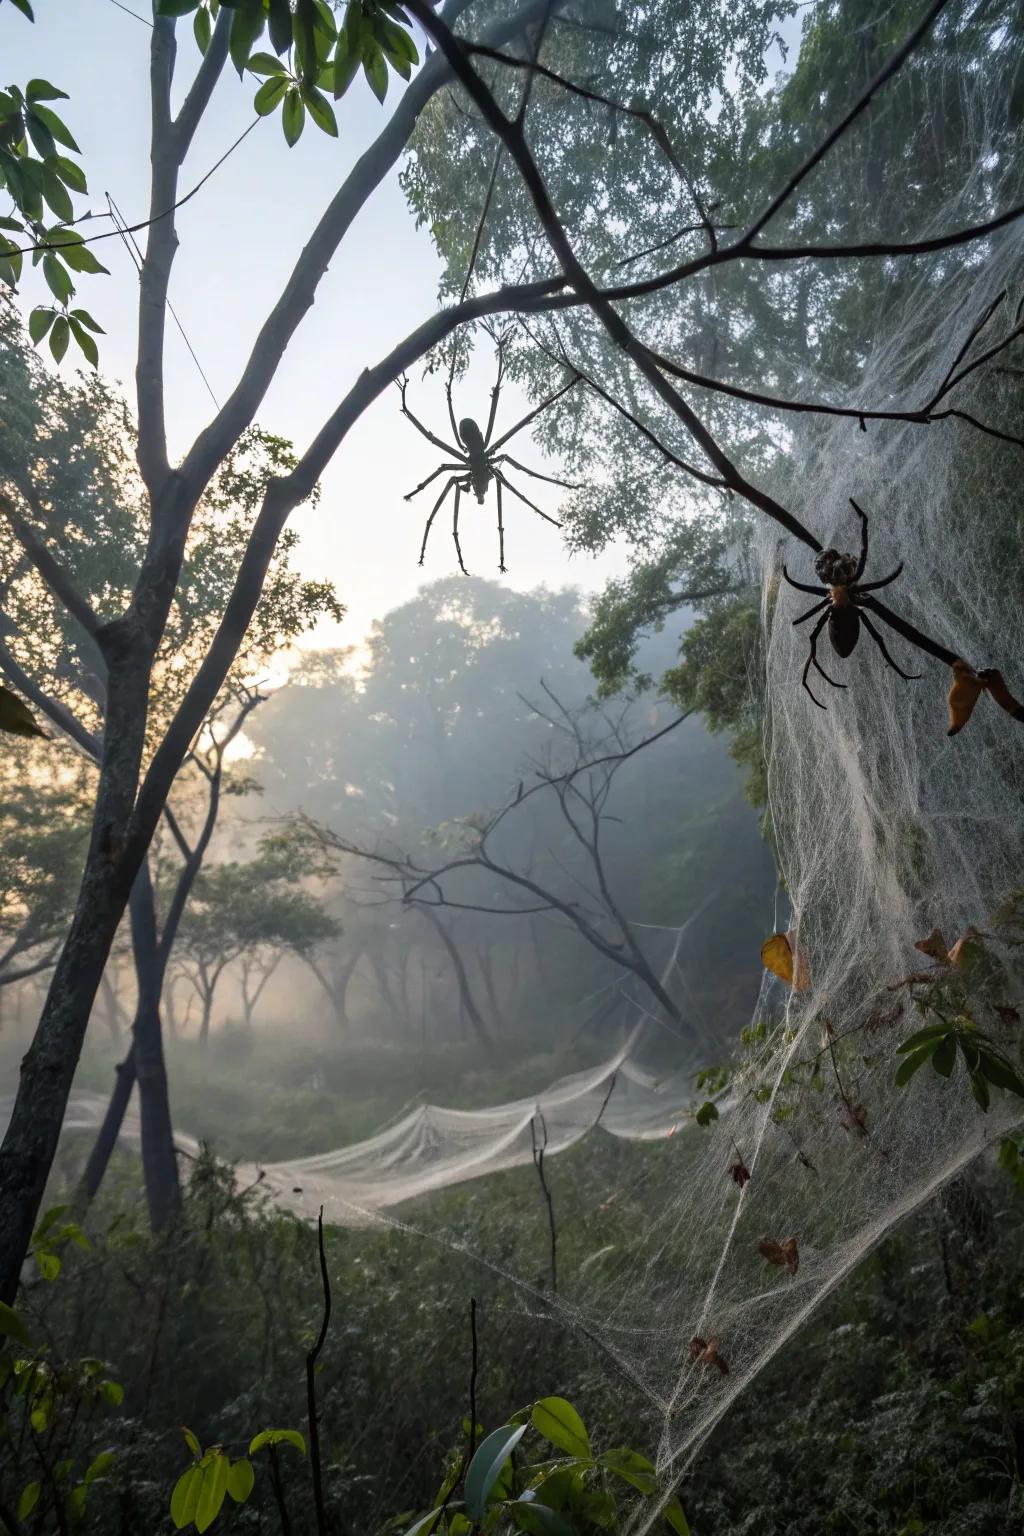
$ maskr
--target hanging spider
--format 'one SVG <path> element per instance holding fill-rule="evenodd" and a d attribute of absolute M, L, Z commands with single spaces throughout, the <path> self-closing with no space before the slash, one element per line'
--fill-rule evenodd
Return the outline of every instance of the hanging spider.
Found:
<path fill-rule="evenodd" d="M 825 586 L 812 586 L 793 580 L 783 565 L 783 576 L 790 585 L 798 590 L 817 595 L 823 599 L 793 621 L 796 626 L 817 614 L 821 615 L 809 636 L 810 652 L 802 674 L 802 685 L 818 708 L 826 708 L 814 695 L 807 679 L 812 665 L 830 686 L 844 689 L 847 685 L 832 680 L 817 660 L 816 651 L 818 637 L 827 623 L 831 647 L 842 659 L 851 655 L 859 640 L 861 623 L 879 648 L 886 663 L 905 680 L 917 680 L 921 674 L 907 674 L 898 666 L 889 653 L 882 637 L 864 610 L 867 594 L 891 584 L 903 571 L 903 562 L 886 578 L 868 583 L 861 583 L 868 556 L 868 517 L 851 497 L 851 505 L 861 520 L 862 541 L 860 557 L 831 548 L 820 551 L 815 560 L 815 571 Z M 876 610 L 877 616 L 885 622 L 884 615 Z"/>
<path fill-rule="evenodd" d="M 449 419 L 457 447 L 437 437 L 416 418 L 408 407 L 406 398 L 407 378 L 398 381 L 403 412 L 424 437 L 452 457 L 453 462 L 444 462 L 404 498 L 409 502 L 444 471 L 452 471 L 426 522 L 418 563 L 422 567 L 432 524 L 444 501 L 454 488 L 453 536 L 460 570 L 468 574 L 463 558 L 459 534 L 460 501 L 463 494 L 471 492 L 482 505 L 490 483 L 495 483 L 499 548 L 499 572 L 506 573 L 502 493 L 506 489 L 547 522 L 559 528 L 562 523 L 543 511 L 511 483 L 501 466 L 507 464 L 537 479 L 569 489 L 579 488 L 562 480 L 539 473 L 498 450 L 539 415 L 581 381 L 579 374 L 539 404 L 496 441 L 491 442 L 504 374 L 505 337 L 497 340 L 497 377 L 492 393 L 486 429 L 482 431 L 474 419 L 466 417 L 456 423 L 452 397 L 451 376 L 446 388 Z"/>

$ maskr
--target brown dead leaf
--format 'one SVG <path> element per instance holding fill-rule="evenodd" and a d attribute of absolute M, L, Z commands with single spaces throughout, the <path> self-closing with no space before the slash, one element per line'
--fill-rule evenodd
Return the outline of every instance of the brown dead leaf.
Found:
<path fill-rule="evenodd" d="M 865 1020 L 864 1028 L 867 1033 L 875 1033 L 892 1027 L 902 1016 L 904 1009 L 903 1001 L 899 1000 L 887 1009 L 878 1009 Z"/>
<path fill-rule="evenodd" d="M 704 1365 L 714 1365 L 724 1374 L 728 1374 L 729 1370 L 728 1364 L 718 1351 L 719 1341 L 714 1337 L 707 1341 L 695 1334 L 690 1342 L 689 1348 L 690 1358 L 693 1363 Z"/>
<path fill-rule="evenodd" d="M 994 1003 L 993 1008 L 1002 1022 L 1008 1026 L 1015 1026 L 1020 1023 L 1021 1017 L 1019 1010 L 1011 1005 L 1003 1003 Z"/>
<path fill-rule="evenodd" d="M 949 952 L 949 965 L 956 966 L 966 956 L 970 945 L 980 940 L 982 936 L 975 927 L 969 926 L 959 937 Z"/>
<path fill-rule="evenodd" d="M 950 964 L 950 954 L 943 935 L 938 928 L 934 928 L 927 938 L 914 942 L 914 948 L 942 964 Z"/>
<path fill-rule="evenodd" d="M 740 1157 L 729 1164 L 728 1170 L 734 1182 L 742 1188 L 750 1179 L 752 1176 Z"/>
<path fill-rule="evenodd" d="M 766 1237 L 761 1239 L 758 1245 L 760 1253 L 770 1263 L 778 1267 L 785 1267 L 791 1275 L 796 1275 L 799 1265 L 799 1255 L 796 1237 L 790 1237 L 780 1242 L 774 1239 Z"/>
<path fill-rule="evenodd" d="M 1011 694 L 1001 673 L 995 668 L 983 669 L 978 675 L 983 681 L 983 685 L 997 704 L 1015 719 L 1024 720 L 1024 708 Z"/>
<path fill-rule="evenodd" d="M 986 686 L 985 677 L 978 675 L 969 664 L 959 658 L 952 663 L 953 681 L 948 694 L 949 736 L 956 734 L 968 723 L 978 699 Z"/>
<path fill-rule="evenodd" d="M 844 1128 L 862 1136 L 867 1136 L 867 1122 L 868 1112 L 866 1107 L 862 1104 L 844 1104 L 840 1117 L 840 1122 Z"/>

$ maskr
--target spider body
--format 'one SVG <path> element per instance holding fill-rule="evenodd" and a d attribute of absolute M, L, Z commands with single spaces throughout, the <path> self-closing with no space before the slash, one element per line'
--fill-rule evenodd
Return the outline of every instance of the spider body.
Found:
<path fill-rule="evenodd" d="M 856 648 L 862 627 L 879 648 L 886 663 L 907 681 L 920 675 L 905 673 L 891 657 L 883 639 L 864 609 L 873 606 L 870 594 L 896 580 L 903 570 L 902 563 L 884 579 L 866 583 L 862 582 L 868 554 L 868 516 L 851 499 L 851 504 L 861 520 L 862 546 L 859 556 L 829 548 L 820 552 L 815 559 L 815 570 L 823 585 L 813 586 L 793 580 L 783 565 L 783 577 L 795 589 L 814 594 L 822 599 L 792 622 L 797 625 L 816 615 L 819 619 L 809 635 L 809 655 L 802 674 L 802 685 L 818 708 L 825 708 L 813 693 L 807 680 L 812 666 L 830 686 L 841 688 L 847 685 L 835 681 L 825 672 L 817 658 L 816 650 L 818 638 L 827 623 L 830 645 L 839 658 L 848 658 Z M 885 621 L 883 611 L 876 609 L 877 616 Z"/>
<path fill-rule="evenodd" d="M 447 387 L 448 414 L 456 444 L 441 439 L 426 428 L 408 408 L 406 397 L 407 381 L 403 378 L 399 382 L 403 412 L 422 435 L 450 457 L 404 498 L 410 501 L 446 470 L 451 472 L 426 521 L 418 564 L 423 565 L 432 524 L 447 497 L 454 492 L 452 532 L 459 567 L 463 574 L 468 574 L 463 558 L 459 533 L 460 504 L 462 495 L 472 493 L 478 504 L 483 504 L 492 481 L 496 491 L 499 546 L 499 571 L 505 574 L 503 504 L 503 491 L 507 491 L 554 527 L 561 527 L 560 522 L 539 508 L 509 480 L 504 466 L 509 465 L 534 478 L 569 489 L 579 488 L 531 469 L 500 450 L 511 438 L 580 381 L 580 375 L 575 375 L 561 388 L 544 400 L 497 440 L 492 441 L 504 368 L 504 341 L 498 340 L 498 370 L 485 430 L 468 415 L 456 423 L 450 378 Z"/>

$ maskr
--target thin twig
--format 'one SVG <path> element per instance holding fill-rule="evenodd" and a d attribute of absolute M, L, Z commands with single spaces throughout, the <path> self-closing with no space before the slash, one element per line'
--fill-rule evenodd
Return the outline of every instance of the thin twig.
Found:
<path fill-rule="evenodd" d="M 471 1360 L 471 1369 L 469 1387 L 469 1452 L 467 1466 L 472 1460 L 476 1451 L 477 1404 L 478 1350 L 477 1315 L 477 1302 L 475 1297 L 471 1297 L 470 1304 Z"/>
<path fill-rule="evenodd" d="M 543 1114 L 538 1108 L 535 1116 L 531 1117 L 530 1123 L 533 1160 L 546 1203 L 550 1238 L 550 1257 L 551 1287 L 553 1294 L 558 1295 L 557 1275 L 557 1231 L 553 1200 L 544 1169 L 544 1156 L 548 1143 L 548 1136 L 546 1124 Z M 539 1118 L 543 1134 L 543 1141 L 538 1145 L 536 1134 L 536 1122 Z"/>
<path fill-rule="evenodd" d="M 306 1357 L 307 1410 L 310 1436 L 310 1458 L 318 1536 L 326 1536 L 328 1531 L 323 1492 L 319 1429 L 319 1421 L 315 1378 L 316 1362 L 325 1342 L 331 1315 L 331 1292 L 324 1244 L 323 1223 L 323 1206 L 321 1205 L 318 1216 L 318 1249 L 323 1298 L 323 1314 L 320 1331 L 316 1341 Z"/>

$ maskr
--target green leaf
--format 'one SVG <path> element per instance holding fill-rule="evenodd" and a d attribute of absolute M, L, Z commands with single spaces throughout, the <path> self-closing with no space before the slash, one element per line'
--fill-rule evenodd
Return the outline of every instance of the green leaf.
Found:
<path fill-rule="evenodd" d="M 212 34 L 212 25 L 209 11 L 204 7 L 196 11 L 193 23 L 194 37 L 201 54 L 205 55 L 209 46 Z"/>
<path fill-rule="evenodd" d="M 40 307 L 34 308 L 29 317 L 28 327 L 31 340 L 37 345 L 48 332 L 56 317 L 56 310 Z"/>
<path fill-rule="evenodd" d="M 983 1048 L 980 1052 L 980 1070 L 988 1081 L 995 1086 L 1024 1098 L 1024 1083 L 1012 1064 L 999 1055 Z"/>
<path fill-rule="evenodd" d="M 46 128 L 55 140 L 76 153 L 80 153 L 79 146 L 60 117 L 49 108 L 36 104 L 26 116 L 30 122 L 33 117 Z"/>
<path fill-rule="evenodd" d="M 27 101 L 31 103 L 42 100 L 69 99 L 68 94 L 56 87 L 46 80 L 39 78 L 34 78 L 28 82 L 25 93 Z"/>
<path fill-rule="evenodd" d="M 102 328 L 87 311 L 81 308 L 75 308 L 70 311 L 70 316 L 84 326 L 95 333 L 100 334 L 105 334 Z"/>
<path fill-rule="evenodd" d="M 66 304 L 75 291 L 69 274 L 61 263 L 53 253 L 47 252 L 43 258 L 43 274 L 49 288 L 60 304 Z"/>
<path fill-rule="evenodd" d="M 531 1414 L 531 1421 L 534 1427 L 542 1436 L 559 1449 L 574 1457 L 591 1458 L 591 1450 L 588 1436 L 583 1422 L 575 1408 L 562 1397 L 547 1397 L 534 1404 Z"/>
<path fill-rule="evenodd" d="M 202 1481 L 194 1518 L 197 1531 L 202 1533 L 213 1523 L 220 1511 L 226 1495 L 229 1466 L 229 1459 L 220 1452 L 214 1452 L 207 1466 L 202 1471 Z"/>
<path fill-rule="evenodd" d="M 70 221 L 74 216 L 73 204 L 61 178 L 52 170 L 47 167 L 44 171 L 43 195 L 48 206 L 59 219 Z"/>
<path fill-rule="evenodd" d="M 383 104 L 387 93 L 389 77 L 385 60 L 381 51 L 377 45 L 371 43 L 363 47 L 362 59 L 365 77 L 377 99 Z"/>
<path fill-rule="evenodd" d="M 199 1441 L 194 1433 L 188 1427 L 183 1425 L 182 1431 L 188 1448 L 196 1460 L 201 1459 L 203 1452 Z"/>
<path fill-rule="evenodd" d="M 112 1380 L 106 1380 L 101 1385 L 101 1392 L 106 1401 L 113 1406 L 119 1406 L 124 1400 L 124 1387 L 119 1383 Z"/>
<path fill-rule="evenodd" d="M 54 160 L 54 169 L 63 181 L 75 191 L 84 194 L 88 190 L 86 177 L 80 166 L 64 156 L 57 155 Z"/>
<path fill-rule="evenodd" d="M 254 108 L 258 115 L 265 116 L 274 111 L 283 98 L 289 87 L 289 76 L 278 76 L 264 81 L 257 91 L 254 100 Z"/>
<path fill-rule="evenodd" d="M 76 243 L 71 245 L 61 247 L 61 256 L 68 266 L 76 271 L 88 274 L 107 274 L 108 270 L 96 257 L 88 245 Z"/>
<path fill-rule="evenodd" d="M 278 54 L 284 53 L 292 44 L 292 19 L 289 0 L 269 0 L 269 29 L 271 44 Z"/>
<path fill-rule="evenodd" d="M 83 326 L 73 318 L 69 317 L 70 330 L 78 346 L 88 361 L 94 368 L 98 368 L 98 360 L 99 356 L 97 344 L 93 338 Z"/>
<path fill-rule="evenodd" d="M 607 1450 L 598 1459 L 599 1464 L 606 1468 L 641 1492 L 648 1495 L 657 1489 L 657 1477 L 653 1465 L 639 1453 L 625 1448 Z"/>
<path fill-rule="evenodd" d="M 286 94 L 282 114 L 282 126 L 288 147 L 293 147 L 300 137 L 303 130 L 305 118 L 305 108 L 298 88 L 293 86 Z"/>
<path fill-rule="evenodd" d="M 23 1344 L 30 1345 L 32 1341 L 28 1329 L 19 1314 L 11 1307 L 0 1300 L 0 1336 L 12 1338 Z"/>
<path fill-rule="evenodd" d="M 932 1065 L 935 1071 L 944 1078 L 949 1078 L 955 1065 L 957 1052 L 955 1035 L 950 1032 L 939 1044 L 932 1054 Z"/>
<path fill-rule="evenodd" d="M 334 111 L 326 97 L 314 87 L 303 87 L 302 92 L 302 99 L 313 121 L 326 133 L 333 137 L 338 137 L 338 127 Z"/>
<path fill-rule="evenodd" d="M 941 1038 L 950 1032 L 950 1026 L 946 1023 L 941 1021 L 918 1031 L 903 1042 L 897 1048 L 897 1052 L 901 1054 L 917 1049 L 921 1045 L 930 1040 Z"/>
<path fill-rule="evenodd" d="M 359 48 L 353 44 L 347 31 L 343 30 L 339 40 L 334 62 L 333 92 L 335 99 L 340 98 L 348 89 L 359 67 L 361 60 L 361 53 Z"/>
<path fill-rule="evenodd" d="M 264 76 L 281 76 L 288 77 L 288 72 L 279 59 L 270 54 L 263 52 L 258 52 L 249 58 L 247 68 L 254 74 Z"/>
<path fill-rule="evenodd" d="M 249 1450 L 250 1456 L 267 1444 L 289 1443 L 296 1447 L 302 1455 L 306 1455 L 306 1446 L 304 1438 L 299 1431 L 291 1429 L 268 1429 L 257 1434 L 250 1443 Z"/>
<path fill-rule="evenodd" d="M 403 1536 L 429 1536 L 440 1518 L 445 1512 L 443 1508 L 438 1507 L 419 1519 L 405 1532 Z M 456 1506 L 448 1505 L 449 1511 Z"/>
<path fill-rule="evenodd" d="M 100 1452 L 94 1459 L 84 1474 L 84 1481 L 87 1486 L 105 1476 L 115 1464 L 116 1456 L 114 1450 L 106 1450 Z"/>
<path fill-rule="evenodd" d="M 524 1497 L 508 1503 L 505 1507 L 519 1528 L 527 1533 L 527 1536 L 576 1536 L 575 1527 L 559 1512 L 545 1505 L 535 1498 Z"/>
<path fill-rule="evenodd" d="M 719 1118 L 719 1111 L 713 1102 L 705 1101 L 695 1114 L 695 1121 L 698 1126 L 705 1128 Z"/>
<path fill-rule="evenodd" d="M 690 1536 L 690 1529 L 680 1501 L 677 1495 L 673 1495 L 663 1510 L 663 1517 L 673 1531 L 679 1536 Z"/>
<path fill-rule="evenodd" d="M 496 1483 L 510 1454 L 525 1433 L 527 1426 L 523 1424 L 514 1429 L 506 1425 L 488 1435 L 477 1450 L 467 1470 L 464 1487 L 467 1512 L 476 1523 L 482 1520 L 488 1496 Z"/>
<path fill-rule="evenodd" d="M 156 12 L 162 16 L 179 17 L 191 13 L 199 5 L 199 0 L 160 0 Z"/>
<path fill-rule="evenodd" d="M 179 1478 L 172 1493 L 170 1504 L 170 1515 L 176 1529 L 180 1530 L 194 1522 L 200 1492 L 204 1479 L 204 1471 L 199 1465 L 193 1464 Z"/>
<path fill-rule="evenodd" d="M 70 334 L 67 320 L 59 314 L 55 319 L 50 335 L 50 349 L 56 361 L 61 361 L 67 349 Z M 43 1279 L 51 1283 L 58 1278 L 61 1268 L 61 1261 L 58 1255 L 47 1249 L 36 1250 L 34 1255 L 38 1269 Z"/>
<path fill-rule="evenodd" d="M 57 151 L 55 138 L 50 131 L 35 112 L 27 110 L 25 116 L 25 122 L 29 138 L 37 152 L 43 160 L 55 156 Z"/>
<path fill-rule="evenodd" d="M 991 1103 L 988 1083 L 980 1071 L 973 1071 L 970 1076 L 971 1085 L 973 1096 L 983 1112 L 987 1112 Z"/>
<path fill-rule="evenodd" d="M 31 21 L 35 20 L 29 0 L 12 0 L 12 2 L 19 11 Z"/>
<path fill-rule="evenodd" d="M 244 1503 L 251 1493 L 255 1482 L 255 1475 L 251 1464 L 248 1460 L 243 1458 L 233 1463 L 229 1469 L 227 1479 L 227 1490 L 233 1500 L 237 1503 Z"/>
<path fill-rule="evenodd" d="M 244 73 L 253 46 L 264 30 L 265 16 L 261 0 L 245 0 L 245 4 L 235 9 L 231 22 L 231 29 L 229 37 L 229 51 L 231 59 L 240 76 Z"/>
<path fill-rule="evenodd" d="M 22 1491 L 17 1504 L 17 1515 L 19 1520 L 26 1520 L 34 1509 L 40 1496 L 41 1488 L 40 1482 L 36 1481 L 28 1483 Z"/>
<path fill-rule="evenodd" d="M 903 1087 L 921 1066 L 928 1061 L 939 1045 L 939 1038 L 937 1037 L 926 1042 L 904 1058 L 895 1075 L 895 1082 L 897 1086 Z"/>

